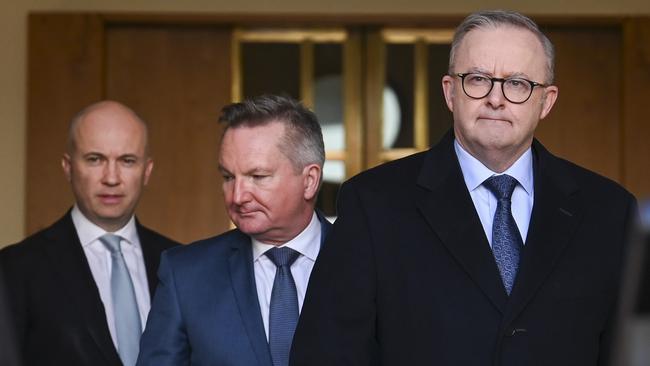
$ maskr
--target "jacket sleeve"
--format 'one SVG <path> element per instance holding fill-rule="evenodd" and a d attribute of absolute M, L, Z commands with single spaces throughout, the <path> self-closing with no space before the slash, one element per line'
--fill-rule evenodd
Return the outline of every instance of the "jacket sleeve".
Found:
<path fill-rule="evenodd" d="M 621 236 L 621 243 L 617 246 L 623 252 L 619 282 L 621 287 L 617 301 L 613 304 L 605 327 L 600 335 L 599 346 L 598 366 L 605 366 L 616 365 L 626 360 L 625 332 L 629 317 L 633 312 L 634 304 L 632 295 L 635 290 L 636 281 L 630 282 L 631 278 L 636 278 L 640 275 L 638 271 L 641 260 L 639 256 L 643 251 L 642 230 L 640 222 L 638 203 L 635 198 L 630 196 L 624 223 L 624 229 Z"/>
<path fill-rule="evenodd" d="M 183 318 L 179 304 L 172 262 L 169 257 L 167 252 L 163 252 L 158 272 L 159 282 L 147 321 L 146 327 L 141 339 L 140 350 L 137 365 L 143 366 L 190 365 L 190 348 Z"/>

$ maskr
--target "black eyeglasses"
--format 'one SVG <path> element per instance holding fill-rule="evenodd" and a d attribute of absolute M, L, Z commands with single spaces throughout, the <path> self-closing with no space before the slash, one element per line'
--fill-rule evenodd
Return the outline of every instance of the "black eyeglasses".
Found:
<path fill-rule="evenodd" d="M 453 75 L 460 77 L 462 81 L 462 87 L 465 94 L 469 97 L 475 99 L 481 99 L 487 96 L 491 91 L 495 82 L 500 82 L 503 95 L 510 102 L 516 104 L 521 104 L 527 101 L 531 97 L 534 87 L 546 87 L 548 85 L 532 81 L 522 78 L 496 78 L 490 77 L 484 74 L 476 73 L 457 73 Z"/>

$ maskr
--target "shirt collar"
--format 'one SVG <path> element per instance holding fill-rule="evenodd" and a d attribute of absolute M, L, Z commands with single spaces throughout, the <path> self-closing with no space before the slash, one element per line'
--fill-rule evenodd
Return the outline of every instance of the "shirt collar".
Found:
<path fill-rule="evenodd" d="M 530 147 L 505 171 L 502 173 L 493 172 L 477 159 L 470 154 L 459 144 L 457 140 L 454 140 L 454 146 L 467 188 L 472 191 L 479 187 L 485 180 L 494 175 L 507 174 L 515 178 L 528 195 L 533 194 L 533 173 L 532 150 Z"/>
<path fill-rule="evenodd" d="M 299 234 L 291 240 L 280 246 L 281 247 L 288 247 L 296 251 L 313 261 L 315 261 L 319 252 L 321 241 L 321 224 L 315 212 L 314 213 L 311 220 L 307 227 Z M 253 248 L 253 260 L 256 261 L 267 251 L 275 247 L 275 245 L 263 243 L 251 237 L 251 240 Z"/>
<path fill-rule="evenodd" d="M 81 244 L 84 247 L 91 244 L 107 233 L 107 231 L 90 221 L 80 210 L 76 203 L 71 212 L 71 217 Z M 112 233 L 121 237 L 127 242 L 137 246 L 139 242 L 137 239 L 137 229 L 135 223 L 135 218 L 133 215 L 125 226 Z"/>

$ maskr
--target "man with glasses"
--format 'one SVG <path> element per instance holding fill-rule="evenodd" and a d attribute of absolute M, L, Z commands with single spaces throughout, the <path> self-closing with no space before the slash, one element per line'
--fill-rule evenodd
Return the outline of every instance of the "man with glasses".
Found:
<path fill-rule="evenodd" d="M 442 77 L 443 92 L 454 119 L 453 129 L 433 149 L 364 172 L 343 185 L 339 196 L 338 219 L 316 263 L 293 345 L 292 365 L 541 365 L 601 365 L 607 363 L 626 235 L 636 213 L 635 198 L 617 184 L 549 153 L 533 136 L 538 122 L 549 114 L 558 96 L 558 88 L 553 83 L 553 46 L 532 20 L 516 12 L 486 11 L 469 15 L 456 30 L 451 50 L 448 74 Z"/>

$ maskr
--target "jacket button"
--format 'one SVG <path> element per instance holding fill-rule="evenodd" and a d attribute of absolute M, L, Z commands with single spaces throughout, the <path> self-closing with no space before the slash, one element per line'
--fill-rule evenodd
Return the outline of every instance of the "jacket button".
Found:
<path fill-rule="evenodd" d="M 527 329 L 523 328 L 511 328 L 507 330 L 505 335 L 508 337 L 512 337 L 519 333 L 526 333 L 527 331 Z"/>

